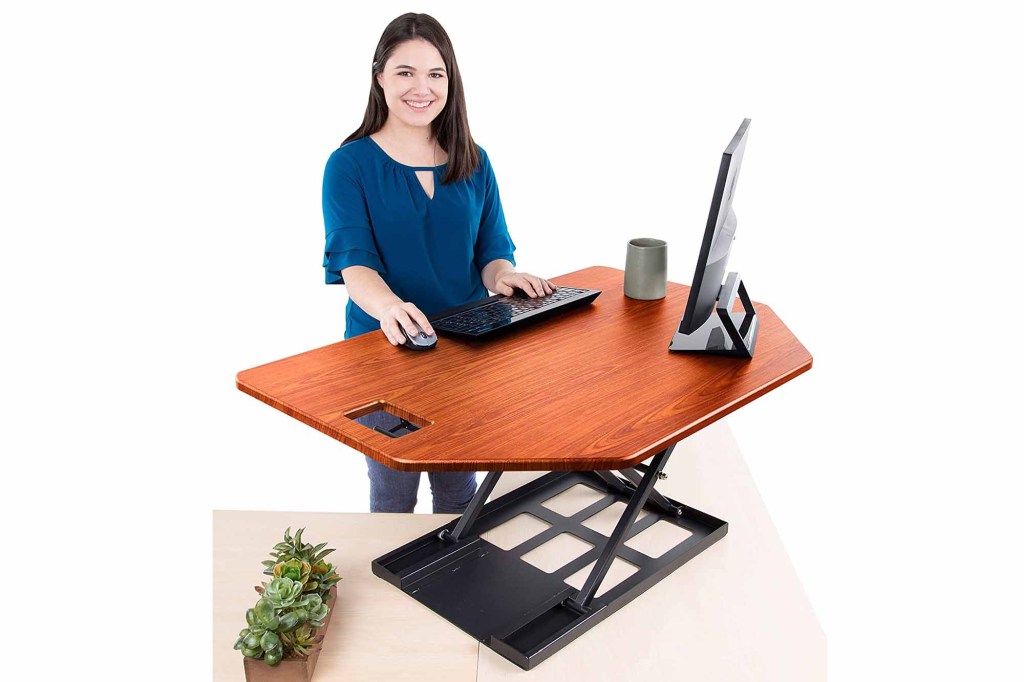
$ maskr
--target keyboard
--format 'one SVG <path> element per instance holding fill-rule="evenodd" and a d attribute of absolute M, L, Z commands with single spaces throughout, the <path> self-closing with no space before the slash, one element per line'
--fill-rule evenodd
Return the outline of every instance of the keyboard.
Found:
<path fill-rule="evenodd" d="M 563 313 L 581 305 L 592 302 L 602 291 L 559 286 L 551 295 L 535 298 L 497 295 L 468 304 L 436 313 L 428 318 L 435 331 L 448 335 L 479 338 L 519 325 L 527 320 L 532 321 Z"/>

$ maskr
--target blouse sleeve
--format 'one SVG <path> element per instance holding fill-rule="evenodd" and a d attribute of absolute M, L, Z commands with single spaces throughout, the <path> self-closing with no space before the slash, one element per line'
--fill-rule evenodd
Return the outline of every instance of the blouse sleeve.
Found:
<path fill-rule="evenodd" d="M 481 170 L 484 174 L 485 192 L 481 222 L 474 250 L 474 263 L 478 271 L 482 271 L 487 264 L 496 259 L 505 259 L 515 265 L 513 253 L 516 248 L 509 234 L 502 208 L 495 176 L 486 153 L 481 148 Z"/>
<path fill-rule="evenodd" d="M 354 265 L 362 265 L 373 269 L 382 275 L 386 274 L 373 234 L 365 197 L 355 164 L 339 149 L 332 154 L 325 169 L 323 184 L 322 202 L 326 237 L 323 262 L 326 284 L 345 284 L 341 274 L 341 269 Z"/>

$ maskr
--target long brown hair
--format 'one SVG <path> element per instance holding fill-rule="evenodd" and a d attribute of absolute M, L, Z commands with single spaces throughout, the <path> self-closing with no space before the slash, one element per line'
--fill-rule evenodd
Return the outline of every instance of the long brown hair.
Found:
<path fill-rule="evenodd" d="M 406 41 L 416 39 L 426 40 L 436 48 L 442 57 L 449 81 L 447 101 L 443 110 L 431 123 L 431 133 L 448 155 L 447 169 L 442 181 L 443 185 L 468 178 L 475 172 L 481 161 L 480 154 L 470 132 L 467 115 L 462 81 L 451 42 L 448 35 L 438 21 L 427 14 L 407 13 L 395 19 L 385 28 L 375 52 L 371 73 L 371 86 L 367 108 L 361 126 L 347 138 L 342 144 L 370 135 L 383 127 L 389 112 L 383 91 L 376 76 L 383 72 L 384 66 L 397 46 Z"/>

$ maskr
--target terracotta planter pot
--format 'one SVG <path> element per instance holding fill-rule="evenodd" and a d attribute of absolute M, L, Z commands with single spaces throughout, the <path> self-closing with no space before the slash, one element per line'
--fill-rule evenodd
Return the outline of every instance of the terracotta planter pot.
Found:
<path fill-rule="evenodd" d="M 309 682 L 312 678 L 322 646 L 322 642 L 314 646 L 309 656 L 302 659 L 285 659 L 275 666 L 268 665 L 265 661 L 244 656 L 244 669 L 247 682 Z M 330 589 L 331 598 L 326 601 L 330 608 L 328 615 L 324 621 L 324 627 L 317 629 L 317 634 L 326 636 L 332 618 L 334 614 L 337 601 L 337 585 Z"/>

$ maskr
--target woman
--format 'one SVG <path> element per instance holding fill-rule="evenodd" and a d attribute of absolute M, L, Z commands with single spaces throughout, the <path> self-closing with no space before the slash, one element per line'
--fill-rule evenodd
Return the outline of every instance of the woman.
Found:
<path fill-rule="evenodd" d="M 438 22 L 428 15 L 408 13 L 388 24 L 375 51 L 369 101 L 362 125 L 331 155 L 324 173 L 323 201 L 326 235 L 324 263 L 327 283 L 348 285 L 345 339 L 377 329 L 395 346 L 405 342 L 400 326 L 415 336 L 417 323 L 428 335 L 435 333 L 425 315 L 487 297 L 488 290 L 511 296 L 516 288 L 532 298 L 552 293 L 556 287 L 545 279 L 515 271 L 514 245 L 508 233 L 493 172 L 486 153 L 476 145 L 470 133 L 461 78 L 449 38 Z M 420 473 L 395 471 L 367 457 L 372 512 L 413 512 Z M 475 472 L 430 472 L 434 513 L 461 513 L 476 491 Z"/>

